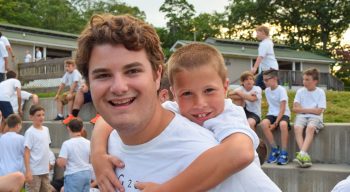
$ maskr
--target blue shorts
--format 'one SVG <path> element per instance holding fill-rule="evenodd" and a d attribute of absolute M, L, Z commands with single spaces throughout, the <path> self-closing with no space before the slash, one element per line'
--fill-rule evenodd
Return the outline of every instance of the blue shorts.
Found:
<path fill-rule="evenodd" d="M 14 113 L 11 103 L 8 101 L 0 101 L 0 111 L 2 112 L 2 116 L 5 118 L 6 118 L 10 115 Z"/>
<path fill-rule="evenodd" d="M 89 192 L 90 188 L 91 175 L 91 171 L 89 170 L 85 170 L 87 171 L 81 171 L 71 174 L 64 176 L 64 191 L 73 192 Z"/>
<path fill-rule="evenodd" d="M 84 93 L 84 104 L 87 103 L 93 102 L 92 101 L 92 99 L 90 89 L 88 92 Z"/>

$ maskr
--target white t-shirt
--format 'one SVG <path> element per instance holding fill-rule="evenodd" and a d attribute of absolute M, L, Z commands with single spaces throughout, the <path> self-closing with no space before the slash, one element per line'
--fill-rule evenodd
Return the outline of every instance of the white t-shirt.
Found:
<path fill-rule="evenodd" d="M 294 103 L 298 103 L 300 104 L 302 108 L 321 108 L 326 109 L 326 96 L 324 90 L 320 88 L 316 87 L 316 89 L 312 91 L 308 91 L 305 87 L 298 89 L 296 94 L 295 96 Z M 298 116 L 305 117 L 314 117 L 319 118 L 322 122 L 323 118 L 323 114 L 319 115 L 313 114 L 300 114 L 300 113 L 296 115 Z"/>
<path fill-rule="evenodd" d="M 246 109 L 249 111 L 261 117 L 261 108 L 262 92 L 261 88 L 258 86 L 253 86 L 253 88 L 249 91 L 247 91 L 242 85 L 235 90 L 240 90 L 244 92 L 242 93 L 248 94 L 250 94 L 249 95 L 253 93 L 256 94 L 257 100 L 253 102 L 246 100 L 245 99 Z"/>
<path fill-rule="evenodd" d="M 39 50 L 40 51 L 36 51 L 36 61 L 38 61 L 42 59 L 42 52 Z"/>
<path fill-rule="evenodd" d="M 190 163 L 206 150 L 217 145 L 217 142 L 214 138 L 211 132 L 192 122 L 178 114 L 175 113 L 175 117 L 163 131 L 156 137 L 146 143 L 138 145 L 125 145 L 121 140 L 117 133 L 114 129 L 109 137 L 108 146 L 108 150 L 109 154 L 119 157 L 125 164 L 125 168 L 116 170 L 116 174 L 127 192 L 134 192 L 139 191 L 133 187 L 136 181 L 163 183 L 177 175 L 190 165 Z M 238 173 L 231 176 L 210 191 L 221 192 L 233 191 L 237 192 L 246 191 L 281 191 L 254 162 L 250 165 Z"/>
<path fill-rule="evenodd" d="M 25 55 L 24 62 L 27 63 L 31 62 L 32 60 L 32 55 L 29 53 Z"/>
<path fill-rule="evenodd" d="M 23 109 L 23 106 L 25 102 L 25 101 L 29 100 L 32 95 L 32 94 L 26 91 L 21 90 L 21 106 Z M 15 96 L 13 97 L 11 97 L 11 104 L 14 112 L 17 113 L 18 111 L 18 103 L 17 92 L 15 92 Z"/>
<path fill-rule="evenodd" d="M 78 70 L 76 68 L 72 73 L 66 72 L 64 75 L 61 80 L 61 83 L 65 84 L 67 86 L 71 86 L 74 82 L 78 82 L 77 86 L 75 90 L 76 92 L 81 85 L 82 77 L 82 76 Z"/>
<path fill-rule="evenodd" d="M 56 159 L 54 154 L 50 148 L 49 150 L 49 163 L 52 167 L 53 166 L 55 165 Z M 53 180 L 54 172 L 54 166 L 49 172 L 49 180 L 51 181 Z"/>
<path fill-rule="evenodd" d="M 8 132 L 4 134 L 3 134 L 0 139 L 0 176 L 3 176 L 13 172 L 19 171 L 23 173 L 24 173 L 24 137 L 14 132 Z"/>
<path fill-rule="evenodd" d="M 90 141 L 82 137 L 76 137 L 68 140 L 63 143 L 60 152 L 59 157 L 64 158 L 67 160 L 66 168 L 64 174 L 65 176 L 68 175 L 81 171 L 91 170 L 90 159 Z"/>
<path fill-rule="evenodd" d="M 280 109 L 280 105 L 282 101 L 286 101 L 286 107 L 284 115 L 290 117 L 290 110 L 288 104 L 288 97 L 287 92 L 285 88 L 279 85 L 278 86 L 275 90 L 271 90 L 271 88 L 269 87 L 265 89 L 265 93 L 267 101 L 269 106 L 267 115 L 269 115 L 278 116 Z"/>
<path fill-rule="evenodd" d="M 49 145 L 51 142 L 49 131 L 47 127 L 43 126 L 42 125 L 42 129 L 38 129 L 31 126 L 25 133 L 25 139 L 24 146 L 29 148 L 30 150 L 30 165 L 32 173 L 32 175 L 37 175 L 48 174 L 49 172 Z"/>
<path fill-rule="evenodd" d="M 235 133 L 241 133 L 245 134 L 250 137 L 253 143 L 255 154 L 254 162 L 260 167 L 260 163 L 258 155 L 256 151 L 260 141 L 258 137 L 254 131 L 250 127 L 248 122 L 244 111 L 242 107 L 233 104 L 231 99 L 225 99 L 224 111 L 217 116 L 204 122 L 203 127 L 207 129 L 213 133 L 215 138 L 218 142 L 222 142 L 225 138 Z M 179 107 L 177 103 L 172 101 L 167 101 L 162 104 L 164 108 L 174 112 L 180 114 Z"/>
<path fill-rule="evenodd" d="M 263 59 L 260 65 L 261 70 L 264 71 L 268 70 L 272 68 L 273 69 L 278 70 L 279 68 L 276 58 L 275 59 L 274 48 L 273 50 L 274 45 L 271 39 L 270 38 L 266 38 L 259 43 L 258 54 L 259 56 L 263 57 Z"/>
<path fill-rule="evenodd" d="M 15 93 L 17 88 L 21 88 L 21 84 L 19 80 L 17 79 L 12 78 L 1 82 L 0 85 L 1 94 L 0 95 L 0 101 L 7 101 L 11 102 L 11 101 L 13 97 L 17 97 Z"/>
<path fill-rule="evenodd" d="M 11 46 L 9 41 L 8 38 L 2 35 L 0 38 L 0 41 L 4 43 L 5 46 Z"/>
<path fill-rule="evenodd" d="M 332 190 L 331 192 L 349 192 L 350 190 L 350 176 L 347 177 L 347 178 L 341 181 L 337 184 L 336 185 Z"/>
<path fill-rule="evenodd" d="M 9 56 L 8 55 L 8 54 L 5 46 L 3 42 L 0 41 L 0 73 L 5 73 L 5 63 L 4 58 Z"/>

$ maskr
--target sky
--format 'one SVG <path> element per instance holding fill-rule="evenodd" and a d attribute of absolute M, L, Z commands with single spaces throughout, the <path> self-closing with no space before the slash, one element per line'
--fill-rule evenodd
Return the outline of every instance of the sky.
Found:
<path fill-rule="evenodd" d="M 132 6 L 136 6 L 141 10 L 145 12 L 146 16 L 146 21 L 152 24 L 156 27 L 165 27 L 166 23 L 166 21 L 163 13 L 159 12 L 159 7 L 163 4 L 165 0 L 120 0 L 125 3 Z M 187 2 L 193 5 L 197 14 L 202 13 L 212 13 L 215 11 L 219 12 L 223 12 L 224 11 L 224 7 L 228 5 L 229 4 L 228 0 L 214 0 L 216 1 L 210 0 L 187 0 Z"/>

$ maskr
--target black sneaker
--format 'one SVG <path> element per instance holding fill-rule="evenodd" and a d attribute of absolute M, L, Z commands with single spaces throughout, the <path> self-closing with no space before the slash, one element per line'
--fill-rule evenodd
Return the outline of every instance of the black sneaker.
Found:
<path fill-rule="evenodd" d="M 55 119 L 52 120 L 54 121 L 64 120 L 64 118 L 57 115 Z"/>

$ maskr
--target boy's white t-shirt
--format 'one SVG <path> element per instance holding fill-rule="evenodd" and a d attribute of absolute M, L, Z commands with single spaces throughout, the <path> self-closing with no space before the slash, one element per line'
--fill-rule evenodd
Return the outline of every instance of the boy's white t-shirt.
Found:
<path fill-rule="evenodd" d="M 278 70 L 279 68 L 277 61 L 275 57 L 273 46 L 275 46 L 270 38 L 266 38 L 259 43 L 258 54 L 259 56 L 263 57 L 263 60 L 261 62 L 260 67 L 262 71 L 264 71 L 272 69 Z"/>
<path fill-rule="evenodd" d="M 285 115 L 289 117 L 290 117 L 290 110 L 288 104 L 288 97 L 287 92 L 285 88 L 279 85 L 278 85 L 276 89 L 273 90 L 269 87 L 265 89 L 265 95 L 269 106 L 268 107 L 268 111 L 267 115 L 278 116 L 280 109 L 280 104 L 282 101 L 286 101 L 286 106 L 284 114 Z"/>
<path fill-rule="evenodd" d="M 214 138 L 211 132 L 192 122 L 178 114 L 175 113 L 175 117 L 163 131 L 156 137 L 146 143 L 138 145 L 125 145 L 120 138 L 117 132 L 113 129 L 108 141 L 108 150 L 109 154 L 116 156 L 122 160 L 126 166 L 122 169 L 117 169 L 116 174 L 127 192 L 136 192 L 140 190 L 134 188 L 135 181 L 163 183 L 176 176 L 186 168 L 201 154 L 208 149 L 217 145 L 218 143 Z M 281 191 L 278 188 L 255 163 L 251 163 L 249 166 L 238 173 L 231 176 L 210 191 L 221 192 L 233 191 L 237 192 L 250 191 Z"/>
<path fill-rule="evenodd" d="M 350 176 L 347 177 L 347 178 L 343 180 L 336 184 L 336 185 L 332 190 L 331 192 L 349 192 L 350 190 Z"/>
<path fill-rule="evenodd" d="M 0 176 L 3 176 L 13 172 L 19 171 L 23 173 L 24 173 L 24 137 L 14 132 L 7 132 L 0 137 Z"/>
<path fill-rule="evenodd" d="M 249 91 L 247 91 L 242 85 L 235 90 L 240 90 L 244 92 L 246 94 L 252 94 L 252 93 L 256 94 L 257 100 L 253 102 L 246 100 L 245 101 L 246 105 L 246 109 L 251 112 L 261 117 L 261 108 L 262 92 L 261 88 L 258 86 L 253 86 L 253 88 Z"/>
<path fill-rule="evenodd" d="M 1 94 L 0 95 L 0 101 L 7 101 L 11 102 L 11 101 L 13 97 L 17 97 L 15 93 L 15 92 L 17 88 L 21 88 L 21 84 L 19 80 L 17 79 L 12 78 L 1 82 L 0 85 Z"/>
<path fill-rule="evenodd" d="M 5 46 L 3 42 L 0 41 L 0 73 L 5 73 L 5 63 L 4 58 L 9 56 L 8 55 L 8 54 Z"/>
<path fill-rule="evenodd" d="M 72 73 L 66 72 L 62 78 L 61 81 L 61 83 L 65 84 L 67 86 L 71 86 L 74 82 L 78 82 L 76 89 L 73 91 L 77 91 L 80 86 L 81 86 L 82 76 L 80 72 L 76 69 L 74 69 Z"/>
<path fill-rule="evenodd" d="M 42 129 L 38 129 L 33 127 L 33 124 L 25 133 L 25 139 L 24 146 L 29 148 L 30 150 L 30 166 L 32 173 L 32 175 L 37 175 L 48 174 L 49 172 L 49 145 L 51 142 L 49 131 L 47 127 L 42 125 Z"/>
<path fill-rule="evenodd" d="M 90 157 L 90 141 L 82 137 L 76 137 L 68 140 L 63 143 L 60 152 L 59 157 L 63 158 L 67 160 L 66 168 L 64 174 L 66 176 L 80 171 L 91 170 Z"/>
<path fill-rule="evenodd" d="M 316 89 L 312 91 L 308 91 L 305 87 L 298 89 L 296 94 L 295 96 L 294 103 L 298 103 L 300 104 L 302 108 L 321 108 L 326 109 L 326 96 L 324 90 L 320 88 L 316 87 Z M 314 117 L 320 119 L 322 122 L 323 118 L 323 114 L 319 115 L 313 114 L 304 114 L 298 113 L 297 116 L 306 117 Z"/>
<path fill-rule="evenodd" d="M 23 109 L 23 106 L 26 100 L 29 100 L 32 95 L 32 94 L 26 91 L 21 90 L 21 106 Z M 11 98 L 11 104 L 14 112 L 17 113 L 18 111 L 18 103 L 17 92 L 15 92 L 15 96 Z"/>

